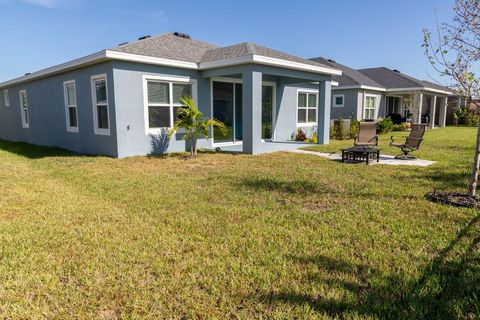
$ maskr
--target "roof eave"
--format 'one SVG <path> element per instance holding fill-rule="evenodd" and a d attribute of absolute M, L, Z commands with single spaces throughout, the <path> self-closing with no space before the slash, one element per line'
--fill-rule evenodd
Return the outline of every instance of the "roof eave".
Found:
<path fill-rule="evenodd" d="M 404 88 L 390 88 L 385 91 L 390 92 L 415 91 L 425 91 L 443 94 L 446 95 L 453 95 L 453 93 L 449 91 L 442 90 L 428 87 L 408 87 Z"/>
<path fill-rule="evenodd" d="M 384 92 L 388 90 L 386 88 L 370 86 L 362 85 L 352 85 L 350 86 L 339 86 L 336 88 L 334 89 L 338 90 L 357 89 L 362 89 L 366 90 L 379 91 Z"/>
<path fill-rule="evenodd" d="M 56 74 L 75 69 L 108 60 L 107 55 L 107 49 L 78 59 L 76 59 L 68 62 L 44 69 L 19 77 L 0 83 L 0 88 L 4 88 L 13 85 L 21 84 L 22 83 Z"/>
<path fill-rule="evenodd" d="M 321 66 L 317 66 L 303 63 L 280 59 L 268 57 L 260 55 L 247 55 L 238 57 L 207 62 L 201 62 L 199 65 L 199 69 L 203 70 L 222 67 L 232 66 L 251 63 L 256 64 L 267 65 L 297 70 L 319 73 L 329 75 L 340 75 L 342 74 L 341 70 Z"/>

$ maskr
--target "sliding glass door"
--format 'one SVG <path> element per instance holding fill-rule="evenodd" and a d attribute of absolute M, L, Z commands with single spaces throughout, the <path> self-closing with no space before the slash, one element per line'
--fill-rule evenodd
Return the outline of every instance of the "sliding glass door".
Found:
<path fill-rule="evenodd" d="M 273 115 L 274 101 L 273 92 L 274 87 L 270 85 L 264 85 L 262 88 L 262 139 L 273 139 Z"/>
<path fill-rule="evenodd" d="M 227 126 L 226 135 L 222 134 L 222 133 L 218 128 L 214 128 L 214 143 L 230 142 L 234 142 L 234 130 L 233 132 L 234 124 L 234 84 L 230 83 L 220 82 L 213 82 L 213 117 L 218 120 L 224 123 Z"/>
<path fill-rule="evenodd" d="M 242 141 L 243 135 L 243 131 L 242 118 L 243 114 L 242 110 L 243 106 L 242 95 L 242 83 L 230 82 L 214 81 L 212 90 L 213 92 L 213 117 L 218 120 L 223 122 L 227 128 L 227 134 L 223 135 L 219 129 L 214 128 L 214 143 L 232 143 Z M 264 85 L 262 88 L 262 130 L 261 135 L 262 139 L 273 139 L 273 119 L 274 97 L 274 85 Z"/>

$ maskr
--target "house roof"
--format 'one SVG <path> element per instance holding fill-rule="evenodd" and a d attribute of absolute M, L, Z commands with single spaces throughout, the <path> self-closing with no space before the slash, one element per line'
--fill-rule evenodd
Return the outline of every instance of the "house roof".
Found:
<path fill-rule="evenodd" d="M 428 81 L 422 80 L 417 79 L 400 72 L 397 70 L 392 70 L 385 67 L 380 67 L 376 68 L 372 68 L 364 69 L 357 70 L 366 76 L 372 79 L 380 84 L 388 90 L 412 89 L 421 88 L 427 90 L 435 90 L 447 92 L 451 93 L 451 90 L 444 86 L 439 85 Z"/>
<path fill-rule="evenodd" d="M 318 57 L 310 59 L 310 60 L 333 67 L 342 71 L 342 75 L 338 76 L 333 76 L 333 80 L 338 82 L 338 87 L 362 86 L 383 89 L 384 91 L 384 86 L 378 83 L 357 70 L 344 65 L 338 63 L 330 59 L 322 57 Z"/>
<path fill-rule="evenodd" d="M 0 83 L 0 87 L 5 87 L 14 84 L 21 83 L 97 63 L 112 60 L 117 60 L 200 70 L 249 63 L 276 66 L 284 68 L 330 75 L 340 75 L 341 71 L 331 66 L 298 57 L 249 42 L 226 47 L 221 47 L 174 33 L 165 33 L 153 37 L 149 37 L 101 51 L 97 53 L 42 70 L 14 79 Z"/>
<path fill-rule="evenodd" d="M 219 60 L 236 58 L 251 55 L 257 55 L 277 59 L 301 63 L 333 69 L 331 65 L 307 59 L 305 59 L 279 51 L 275 50 L 250 42 L 242 43 L 226 47 L 212 49 L 207 51 L 203 57 L 202 62 L 210 62 Z"/>
<path fill-rule="evenodd" d="M 177 36 L 172 33 L 166 33 L 118 46 L 108 50 L 145 56 L 190 62 L 196 63 L 200 63 L 206 51 L 218 48 L 218 46 L 205 42 L 194 39 Z"/>

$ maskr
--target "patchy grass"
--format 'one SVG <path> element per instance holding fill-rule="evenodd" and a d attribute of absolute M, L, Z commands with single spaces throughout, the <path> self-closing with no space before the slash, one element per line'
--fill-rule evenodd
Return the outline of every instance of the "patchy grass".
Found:
<path fill-rule="evenodd" d="M 93 318 L 106 319 L 129 318 L 396 318 L 475 318 L 480 316 L 480 224 L 478 211 L 444 206 L 427 201 L 423 195 L 434 188 L 462 190 L 467 186 L 473 156 L 475 128 L 445 128 L 427 132 L 419 157 L 439 161 L 434 166 L 426 168 L 342 164 L 314 156 L 289 153 L 277 153 L 255 156 L 205 153 L 194 160 L 185 160 L 180 156 L 116 159 L 72 155 L 66 151 L 0 141 L 0 318 Z M 329 146 L 318 146 L 315 150 L 337 151 L 352 142 L 334 142 Z M 394 154 L 394 150 L 387 147 L 387 137 L 381 137 L 384 153 Z"/>

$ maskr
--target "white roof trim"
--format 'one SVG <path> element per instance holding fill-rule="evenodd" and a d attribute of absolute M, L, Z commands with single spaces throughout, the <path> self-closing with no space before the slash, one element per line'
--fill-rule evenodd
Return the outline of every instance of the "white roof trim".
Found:
<path fill-rule="evenodd" d="M 74 60 L 48 68 L 20 77 L 0 83 L 0 88 L 44 77 L 104 61 L 113 60 L 127 61 L 141 63 L 191 69 L 199 70 L 229 66 L 252 63 L 275 66 L 291 69 L 313 72 L 331 75 L 341 75 L 341 71 L 336 69 L 279 59 L 256 55 L 249 55 L 236 58 L 220 60 L 211 62 L 196 63 L 176 60 L 153 57 L 126 53 L 108 50 L 104 50 L 97 53 Z"/>
<path fill-rule="evenodd" d="M 444 94 L 448 95 L 452 95 L 453 93 L 451 92 L 438 89 L 436 89 L 428 87 L 412 87 L 410 88 L 396 88 L 388 89 L 385 91 L 390 92 L 411 91 L 427 91 Z"/>
<path fill-rule="evenodd" d="M 140 55 L 133 54 L 107 50 L 106 53 L 107 58 L 114 60 L 128 61 L 142 63 L 159 65 L 177 67 L 187 69 L 198 69 L 198 64 L 196 63 L 177 60 L 167 59 L 148 56 Z"/>
<path fill-rule="evenodd" d="M 106 51 L 100 51 L 100 52 L 77 59 L 61 64 L 51 67 L 20 77 L 16 78 L 0 83 L 0 88 L 6 87 L 15 84 L 24 82 L 43 77 L 53 74 L 70 70 L 75 69 L 79 67 L 97 63 L 103 60 L 106 60 Z"/>
<path fill-rule="evenodd" d="M 296 62 L 286 60 L 267 57 L 259 55 L 248 55 L 239 57 L 220 60 L 209 62 L 203 62 L 199 64 L 199 69 L 203 70 L 206 69 L 216 68 L 230 66 L 242 64 L 252 63 L 266 65 L 277 66 L 292 69 L 319 73 L 331 75 L 340 75 L 343 73 L 341 71 L 336 69 Z"/>
<path fill-rule="evenodd" d="M 305 71 L 314 71 L 320 73 L 332 75 L 342 75 L 342 71 L 337 69 L 319 66 L 312 65 L 298 62 L 289 61 L 287 60 L 268 57 L 257 55 L 253 55 L 253 62 L 256 63 L 268 65 L 278 66 Z"/>
<path fill-rule="evenodd" d="M 363 89 L 376 91 L 380 91 L 384 92 L 388 90 L 386 88 L 369 86 L 361 85 L 353 85 L 351 86 L 340 86 L 334 89 L 340 90 L 349 89 Z"/>

